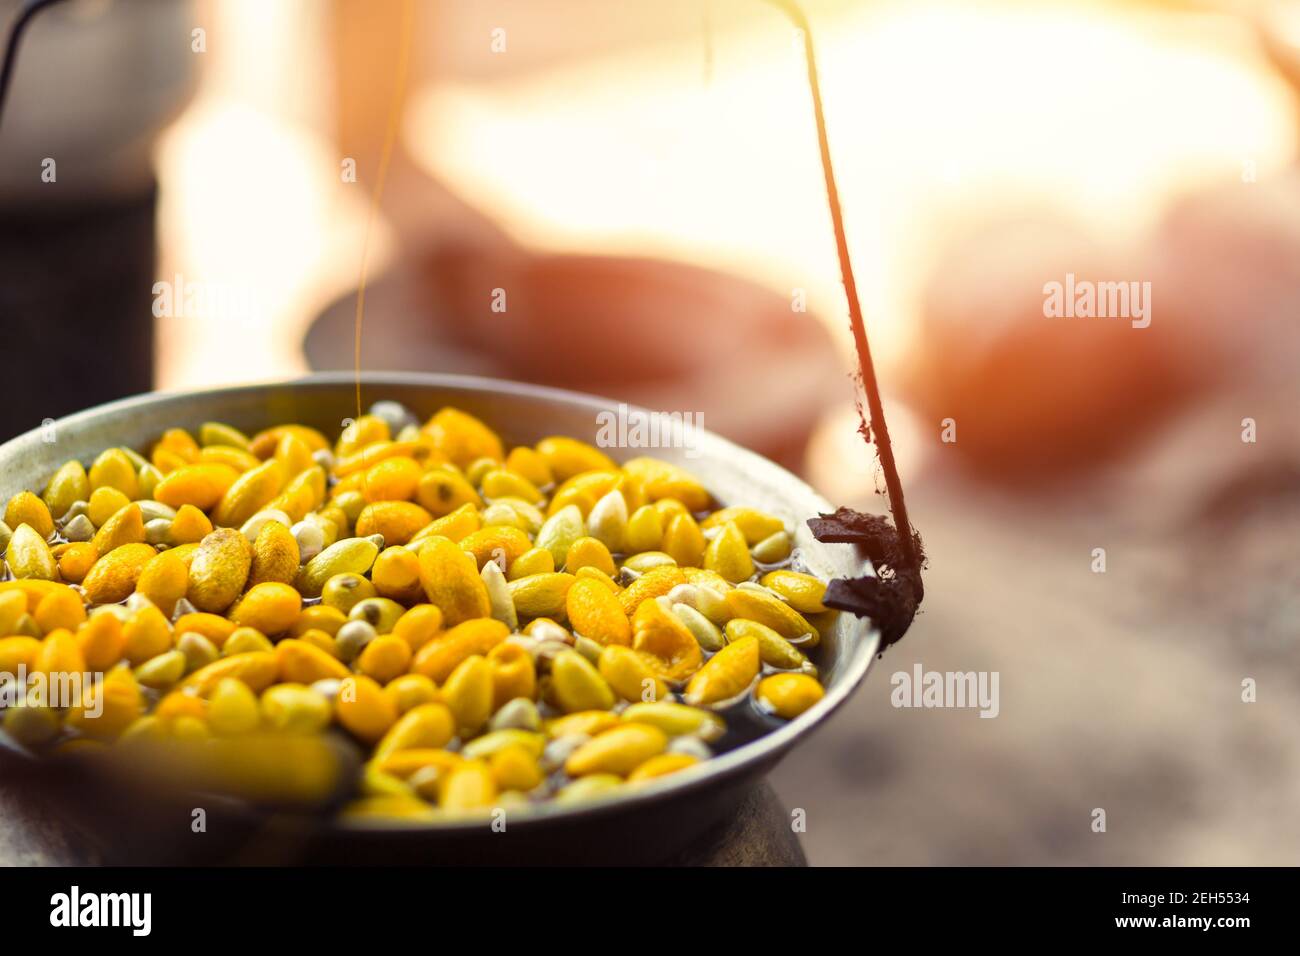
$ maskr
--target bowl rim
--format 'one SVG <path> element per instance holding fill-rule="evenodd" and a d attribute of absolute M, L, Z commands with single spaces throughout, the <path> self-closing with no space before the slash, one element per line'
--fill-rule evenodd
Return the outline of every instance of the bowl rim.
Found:
<path fill-rule="evenodd" d="M 636 811 L 667 797 L 683 795 L 773 764 L 799 740 L 837 711 L 864 680 L 881 648 L 881 633 L 869 620 L 855 619 L 852 623 L 860 638 L 838 679 L 808 711 L 739 746 L 692 767 L 605 796 L 569 805 L 550 800 L 507 809 L 508 826 L 521 829 Z M 630 403 L 569 390 L 473 375 L 382 371 L 364 371 L 359 375 L 362 389 L 389 386 L 441 389 L 561 403 L 600 412 L 623 407 L 631 412 L 646 410 Z M 123 398 L 56 419 L 54 427 L 89 424 L 106 417 L 116 418 L 132 409 L 203 397 L 214 399 L 275 389 L 356 387 L 358 376 L 347 370 L 210 388 L 153 391 Z M 480 832 L 493 821 L 491 813 L 470 816 L 416 820 L 360 820 L 335 817 L 320 820 L 320 826 L 334 831 L 373 834 L 444 834 L 450 837 Z M 696 430 L 708 454 L 720 452 L 748 474 L 764 471 L 781 475 L 784 483 L 795 483 L 820 510 L 833 511 L 831 504 L 802 479 L 768 459 L 702 427 Z M 43 427 L 37 427 L 0 444 L 0 461 L 42 438 Z M 0 754 L 17 757 L 30 764 L 40 760 L 0 731 Z M 875 574 L 870 560 L 857 550 L 865 574 Z"/>

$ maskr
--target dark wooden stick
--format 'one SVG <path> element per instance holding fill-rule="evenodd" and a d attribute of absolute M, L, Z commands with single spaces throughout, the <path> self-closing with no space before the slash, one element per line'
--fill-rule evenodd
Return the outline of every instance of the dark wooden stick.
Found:
<path fill-rule="evenodd" d="M 870 414 L 869 434 L 874 436 L 884 474 L 891 511 L 900 540 L 900 548 L 910 567 L 919 570 L 913 535 L 891 444 L 848 249 L 842 210 L 833 170 L 811 28 L 807 16 L 795 0 L 766 0 L 786 15 L 803 34 L 807 70 L 829 207 L 833 225 L 839 262 L 864 389 Z"/>

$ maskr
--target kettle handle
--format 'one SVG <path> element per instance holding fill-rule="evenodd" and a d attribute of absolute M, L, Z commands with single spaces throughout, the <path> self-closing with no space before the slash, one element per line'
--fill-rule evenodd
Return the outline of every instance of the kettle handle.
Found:
<path fill-rule="evenodd" d="M 24 33 L 29 23 L 41 10 L 63 0 L 26 0 L 10 28 L 5 44 L 3 60 L 0 64 L 0 128 L 3 124 L 4 108 L 12 78 L 18 48 Z"/>

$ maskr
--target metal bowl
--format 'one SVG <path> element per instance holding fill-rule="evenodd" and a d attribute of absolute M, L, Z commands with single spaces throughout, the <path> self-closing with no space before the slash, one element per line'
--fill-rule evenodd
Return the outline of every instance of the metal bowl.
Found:
<path fill-rule="evenodd" d="M 109 859 L 130 862 L 224 858 L 317 860 L 454 862 L 641 861 L 667 858 L 719 822 L 734 806 L 741 793 L 843 703 L 864 677 L 881 641 L 875 629 L 845 613 L 817 651 L 825 698 L 798 718 L 687 771 L 657 780 L 611 799 L 576 806 L 545 803 L 511 813 L 505 832 L 495 832 L 484 822 L 457 821 L 377 827 L 251 811 L 245 807 L 204 804 L 209 826 L 201 839 L 189 840 L 193 798 L 132 791 L 118 780 L 89 779 L 30 758 L 9 739 L 0 750 L 6 761 L 16 761 L 71 818 L 106 842 Z M 88 463 L 104 448 L 118 445 L 145 448 L 170 426 L 196 430 L 203 421 L 219 420 L 251 432 L 277 423 L 302 422 L 334 435 L 357 410 L 354 377 L 335 372 L 288 382 L 173 394 L 151 394 L 122 400 L 61 419 L 0 445 L 0 490 L 5 498 L 23 489 L 40 489 L 61 463 L 74 458 Z M 618 402 L 552 389 L 475 377 L 365 372 L 361 389 L 362 407 L 383 398 L 403 403 L 423 420 L 447 404 L 479 416 L 498 430 L 507 445 L 530 444 L 550 434 L 566 434 L 595 443 L 602 413 L 618 413 Z M 869 561 L 851 545 L 823 545 L 812 538 L 804 521 L 831 506 L 804 482 L 765 459 L 701 429 L 686 448 L 608 449 L 615 458 L 648 453 L 689 467 L 721 502 L 745 503 L 783 517 L 795 531 L 796 547 L 809 570 L 823 578 L 871 573 Z"/>

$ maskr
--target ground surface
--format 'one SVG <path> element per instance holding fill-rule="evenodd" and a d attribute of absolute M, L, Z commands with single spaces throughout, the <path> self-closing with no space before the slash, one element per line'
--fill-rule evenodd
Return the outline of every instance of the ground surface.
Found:
<path fill-rule="evenodd" d="M 1094 477 L 1082 487 L 1046 495 L 996 493 L 955 475 L 918 481 L 908 500 L 931 555 L 924 608 L 907 637 L 878 660 L 858 694 L 813 739 L 793 752 L 772 777 L 784 804 L 807 810 L 806 850 L 811 864 L 1295 864 L 1300 861 L 1300 748 L 1297 744 L 1300 688 L 1296 651 L 1300 628 L 1300 502 L 1294 467 L 1279 449 L 1224 444 L 1221 454 L 1206 453 L 1204 416 L 1110 478 Z M 983 720 L 972 710 L 894 709 L 889 676 L 920 661 L 926 670 L 999 671 L 1001 713 Z M 1239 505 L 1204 504 L 1234 479 L 1249 489 Z M 1107 548 L 1107 573 L 1091 572 L 1092 548 Z M 1257 681 L 1257 703 L 1242 702 L 1244 678 Z M 1092 832 L 1094 808 L 1106 810 L 1106 833 Z"/>

